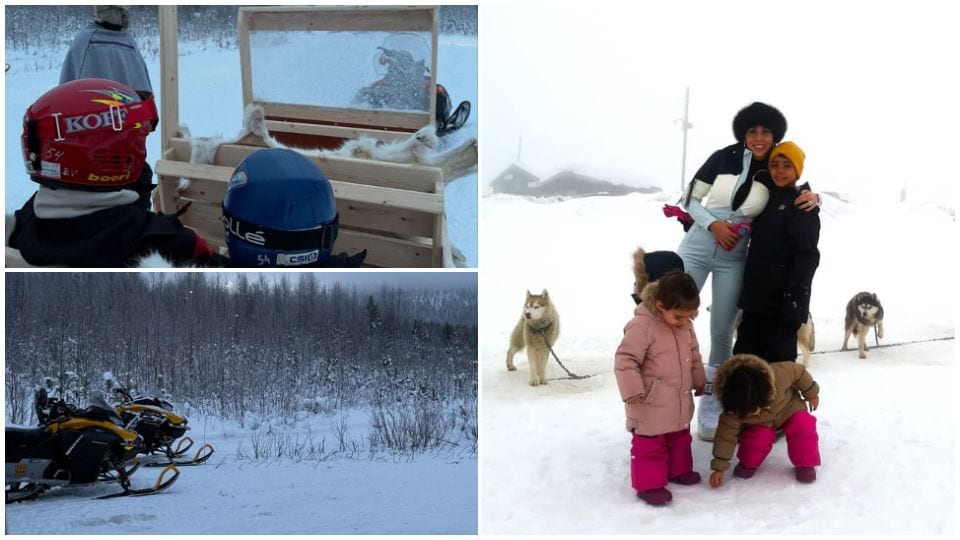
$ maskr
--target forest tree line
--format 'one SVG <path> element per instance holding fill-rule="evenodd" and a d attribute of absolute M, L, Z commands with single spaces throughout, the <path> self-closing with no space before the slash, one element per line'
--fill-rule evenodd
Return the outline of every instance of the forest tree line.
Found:
<path fill-rule="evenodd" d="M 281 274 L 274 282 L 262 275 L 203 273 L 70 273 L 7 273 L 6 278 L 6 381 L 8 422 L 30 422 L 33 390 L 47 383 L 74 392 L 77 401 L 92 390 L 105 390 L 106 378 L 146 395 L 165 393 L 223 418 L 242 417 L 246 413 L 286 413 L 309 405 L 333 407 L 373 407 L 413 401 L 476 401 L 477 367 L 477 287 L 458 289 L 419 289 L 391 287 L 369 290 L 343 286 L 320 273 Z"/>
<path fill-rule="evenodd" d="M 93 5 L 62 5 L 58 6 L 5 6 L 6 45 L 7 49 L 56 49 L 69 46 L 77 32 L 89 24 L 93 17 Z M 237 44 L 237 22 L 238 6 L 208 5 L 204 6 L 177 6 L 177 17 L 179 36 L 180 41 L 206 41 L 214 43 L 223 48 L 235 48 Z M 129 30 L 137 40 L 144 55 L 157 54 L 156 47 L 159 34 L 158 6 L 131 6 L 130 13 L 131 24 Z M 460 6 L 441 6 L 439 32 L 477 36 L 477 5 Z"/>

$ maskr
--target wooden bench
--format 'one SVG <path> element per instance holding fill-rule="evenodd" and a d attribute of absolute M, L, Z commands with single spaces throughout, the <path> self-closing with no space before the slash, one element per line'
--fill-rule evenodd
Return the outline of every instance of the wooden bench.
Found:
<path fill-rule="evenodd" d="M 340 234 L 333 251 L 352 254 L 364 249 L 368 251 L 365 263 L 370 266 L 400 268 L 440 267 L 453 265 L 445 226 L 442 170 L 438 168 L 335 157 L 331 157 L 311 158 L 331 181 L 340 219 Z M 176 212 L 190 202 L 190 207 L 180 218 L 184 224 L 196 230 L 212 246 L 225 247 L 225 232 L 221 220 L 221 205 L 227 185 L 235 167 L 247 156 L 264 146 L 245 144 L 225 144 L 218 148 L 212 165 L 190 164 L 190 140 L 174 137 L 163 159 L 156 163 L 155 171 L 159 178 L 157 194 L 160 209 L 166 213 Z M 180 178 L 189 179 L 189 187 L 178 192 Z"/>

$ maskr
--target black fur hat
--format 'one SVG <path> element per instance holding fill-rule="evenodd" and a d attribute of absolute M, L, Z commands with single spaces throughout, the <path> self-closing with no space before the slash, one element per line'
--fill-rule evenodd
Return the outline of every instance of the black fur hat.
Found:
<path fill-rule="evenodd" d="M 782 113 L 774 107 L 761 102 L 754 102 L 738 112 L 733 121 L 733 131 L 737 141 L 744 142 L 747 131 L 756 126 L 762 126 L 772 130 L 774 142 L 779 143 L 785 135 L 787 124 L 786 120 Z"/>

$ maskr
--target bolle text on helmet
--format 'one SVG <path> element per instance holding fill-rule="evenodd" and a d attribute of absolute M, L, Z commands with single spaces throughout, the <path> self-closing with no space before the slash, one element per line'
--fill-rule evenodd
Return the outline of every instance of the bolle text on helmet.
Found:
<path fill-rule="evenodd" d="M 127 115 L 127 109 L 119 107 L 113 107 L 100 113 L 93 113 L 63 118 L 67 134 L 83 131 L 95 130 L 104 127 L 109 127 L 116 131 L 121 130 Z"/>
<path fill-rule="evenodd" d="M 266 240 L 265 236 L 262 231 L 242 231 L 244 224 L 240 221 L 235 219 L 231 216 L 221 216 L 221 220 L 228 233 L 248 242 L 260 246 L 265 246 Z"/>

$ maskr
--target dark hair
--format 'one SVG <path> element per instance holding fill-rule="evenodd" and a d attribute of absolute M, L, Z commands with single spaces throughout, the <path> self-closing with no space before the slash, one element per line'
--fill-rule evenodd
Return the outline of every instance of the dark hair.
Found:
<path fill-rule="evenodd" d="M 669 271 L 659 279 L 655 299 L 663 304 L 663 309 L 697 309 L 700 304 L 699 291 L 694 280 L 690 275 L 679 269 L 674 269 Z"/>
<path fill-rule="evenodd" d="M 771 379 L 760 370 L 746 366 L 741 366 L 735 369 L 731 370 L 725 382 L 720 400 L 724 411 L 733 413 L 740 418 L 744 418 L 754 413 L 758 409 L 768 405 L 771 388 Z"/>

